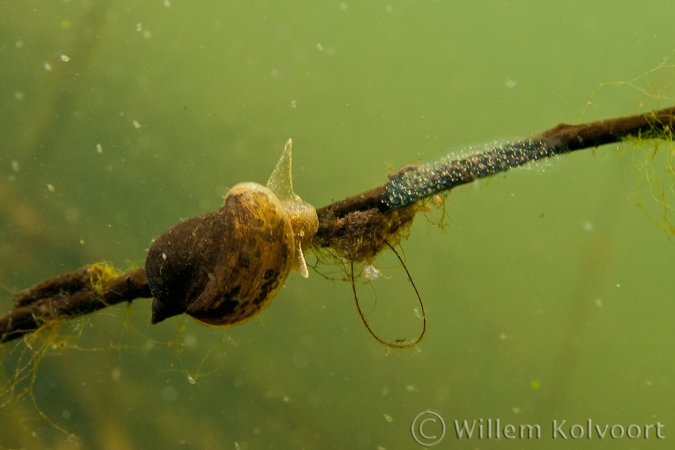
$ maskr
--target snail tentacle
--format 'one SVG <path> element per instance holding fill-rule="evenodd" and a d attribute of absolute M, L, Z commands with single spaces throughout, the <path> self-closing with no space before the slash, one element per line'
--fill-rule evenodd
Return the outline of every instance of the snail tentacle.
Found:
<path fill-rule="evenodd" d="M 301 274 L 304 278 L 308 278 L 309 274 L 304 256 L 303 249 L 308 247 L 318 228 L 318 218 L 315 208 L 301 199 L 293 190 L 292 177 L 292 138 L 285 143 L 284 151 L 266 185 L 282 203 L 290 219 L 296 243 L 293 268 Z"/>
<path fill-rule="evenodd" d="M 308 269 L 300 240 L 295 240 L 296 246 L 295 245 L 296 254 L 295 263 L 293 268 L 299 272 L 304 278 L 308 278 L 309 274 Z"/>

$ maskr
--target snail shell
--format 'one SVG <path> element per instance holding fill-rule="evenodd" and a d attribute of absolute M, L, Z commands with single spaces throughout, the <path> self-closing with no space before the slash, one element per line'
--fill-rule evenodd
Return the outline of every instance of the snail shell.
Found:
<path fill-rule="evenodd" d="M 223 206 L 217 211 L 182 222 L 172 227 L 155 240 L 149 250 L 145 265 L 148 282 L 154 298 L 152 306 L 152 323 L 157 323 L 171 316 L 186 313 L 202 323 L 213 326 L 230 326 L 249 320 L 268 306 L 283 285 L 291 269 L 296 269 L 306 278 L 308 274 L 303 252 L 318 229 L 318 219 L 314 208 L 300 199 L 293 191 L 291 176 L 291 159 L 292 143 L 290 139 L 278 164 L 266 186 L 253 183 L 240 183 L 230 190 L 225 197 Z"/>

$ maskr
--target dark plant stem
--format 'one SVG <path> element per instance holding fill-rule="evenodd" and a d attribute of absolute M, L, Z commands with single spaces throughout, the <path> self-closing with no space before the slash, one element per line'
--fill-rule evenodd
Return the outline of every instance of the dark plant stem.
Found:
<path fill-rule="evenodd" d="M 80 269 L 51 278 L 14 296 L 13 300 L 16 307 L 0 317 L 0 343 L 13 340 L 39 329 L 44 324 L 58 323 L 123 302 L 152 296 L 143 267 L 107 281 L 103 286 L 93 287 L 88 276 L 91 265 Z M 650 113 L 593 122 L 581 125 L 561 124 L 527 140 L 548 140 L 565 149 L 563 153 L 619 142 L 629 137 L 648 138 L 669 136 L 675 124 L 675 106 Z M 319 227 L 315 241 L 320 247 L 329 235 L 335 237 L 336 231 L 350 214 L 370 212 L 366 217 L 387 214 L 396 208 L 385 201 L 387 193 L 386 184 L 318 209 Z M 488 176 L 507 169 L 500 168 L 489 173 L 469 176 L 453 181 L 451 188 L 468 183 L 482 176 Z M 461 165 L 467 158 L 456 163 Z"/>
<path fill-rule="evenodd" d="M 17 306 L 9 312 L 0 317 L 0 342 L 11 341 L 36 330 L 44 324 L 57 323 L 102 309 L 126 301 L 130 302 L 137 298 L 146 298 L 152 296 L 147 281 L 144 268 L 137 269 L 108 281 L 98 292 L 90 284 L 82 285 L 82 273 L 87 271 L 90 266 L 86 266 L 80 269 L 54 277 L 19 293 L 14 298 L 15 304 L 27 298 L 33 298 L 30 302 L 21 306 Z M 36 299 L 36 295 L 44 294 L 42 298 Z"/>

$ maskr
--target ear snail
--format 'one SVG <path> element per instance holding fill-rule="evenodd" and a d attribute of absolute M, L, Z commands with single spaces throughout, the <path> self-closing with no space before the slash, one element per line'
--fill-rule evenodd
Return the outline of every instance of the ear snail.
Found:
<path fill-rule="evenodd" d="M 148 282 L 154 299 L 152 306 L 152 323 L 157 323 L 169 317 L 184 313 L 209 326 L 230 326 L 249 320 L 267 307 L 281 288 L 292 268 L 307 278 L 308 271 L 303 252 L 307 248 L 318 228 L 318 220 L 316 210 L 293 193 L 291 173 L 292 142 L 289 138 L 282 155 L 266 186 L 250 182 L 237 184 L 225 195 L 223 206 L 217 211 L 184 221 L 170 228 L 155 240 L 149 249 L 145 265 Z"/>

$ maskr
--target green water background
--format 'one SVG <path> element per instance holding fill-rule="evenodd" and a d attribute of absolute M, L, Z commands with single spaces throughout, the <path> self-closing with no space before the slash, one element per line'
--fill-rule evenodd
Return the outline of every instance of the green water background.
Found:
<path fill-rule="evenodd" d="M 59 273 L 105 259 L 120 267 L 142 264 L 149 242 L 176 221 L 217 209 L 227 188 L 241 181 L 266 182 L 288 137 L 294 138 L 294 186 L 303 199 L 319 207 L 386 181 L 387 168 L 432 159 L 464 144 L 538 133 L 563 121 L 576 122 L 600 83 L 633 80 L 658 66 L 675 48 L 673 1 L 551 2 L 519 1 L 390 2 L 84 1 L 62 2 L 10 1 L 0 4 L 0 203 L 0 311 L 11 309 L 11 293 Z M 206 328 L 184 318 L 149 326 L 149 300 L 112 308 L 83 321 L 82 338 L 42 358 L 32 390 L 38 407 L 55 424 L 78 436 L 81 448 L 418 448 L 409 431 L 414 416 L 428 408 L 442 415 L 449 428 L 438 448 L 665 448 L 675 432 L 674 289 L 675 249 L 664 232 L 635 207 L 635 199 L 655 213 L 661 204 L 650 199 L 648 179 L 638 171 L 645 157 L 627 145 L 604 147 L 458 189 L 445 200 L 449 220 L 445 233 L 419 217 L 402 249 L 427 309 L 430 329 L 419 350 L 389 353 L 369 335 L 357 315 L 348 282 L 326 280 L 313 271 L 307 281 L 295 273 L 262 318 L 226 331 Z M 673 105 L 674 58 L 631 84 L 604 87 L 594 94 L 584 121 L 637 113 Z M 29 397 L 6 391 L 0 411 L 0 448 L 78 448 L 38 413 Z M 372 321 L 392 337 L 415 332 L 415 298 L 391 259 L 380 264 L 387 277 L 373 282 L 379 300 Z M 568 423 L 665 424 L 666 440 L 551 440 L 552 420 Z M 451 421 L 483 419 L 515 424 L 541 424 L 541 440 L 457 440 Z M 3 348 L 3 381 L 14 375 L 23 346 Z M 322 265 L 321 271 L 342 278 L 339 265 Z M 657 172 L 667 170 L 662 160 L 655 161 Z"/>

